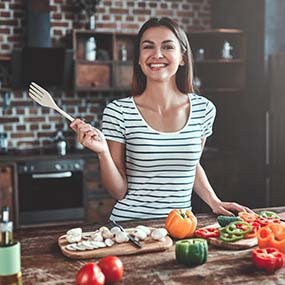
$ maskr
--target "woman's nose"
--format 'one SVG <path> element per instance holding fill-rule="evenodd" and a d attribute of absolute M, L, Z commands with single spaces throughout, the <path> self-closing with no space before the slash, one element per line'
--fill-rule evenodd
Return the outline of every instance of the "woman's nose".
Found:
<path fill-rule="evenodd" d="M 160 48 L 155 48 L 154 53 L 153 57 L 154 56 L 156 58 L 162 58 L 163 56 L 163 54 Z"/>

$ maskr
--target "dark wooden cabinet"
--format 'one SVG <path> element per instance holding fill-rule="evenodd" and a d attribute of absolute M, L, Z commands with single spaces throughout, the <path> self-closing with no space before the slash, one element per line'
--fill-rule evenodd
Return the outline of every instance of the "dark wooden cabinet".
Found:
<path fill-rule="evenodd" d="M 243 112 L 241 102 L 245 101 L 246 75 L 245 69 L 246 63 L 246 40 L 243 31 L 238 29 L 227 29 L 222 28 L 200 31 L 195 31 L 189 34 L 189 39 L 194 57 L 194 82 L 198 81 L 201 85 L 198 90 L 201 95 L 206 97 L 212 101 L 216 106 L 217 112 L 213 130 L 213 135 L 208 138 L 201 163 L 205 170 L 211 184 L 220 199 L 226 201 L 236 201 L 242 203 L 244 194 L 239 188 L 241 143 L 243 130 L 244 126 L 241 117 Z M 194 211 L 199 212 L 210 211 L 210 208 L 193 193 L 192 205 Z M 224 58 L 222 53 L 225 42 L 228 42 L 232 48 L 228 58 Z M 203 49 L 202 58 L 199 51 Z"/>
<path fill-rule="evenodd" d="M 240 144 L 242 149 L 241 156 L 241 164 L 240 187 L 246 194 L 245 198 L 248 205 L 252 207 L 257 207 L 272 206 L 279 202 L 281 197 L 278 193 L 273 194 L 275 202 L 270 198 L 272 191 L 278 191 L 282 192 L 281 188 L 284 181 L 281 177 L 282 169 L 276 170 L 277 163 L 272 161 L 273 157 L 269 155 L 269 149 L 279 162 L 282 158 L 282 145 L 272 151 L 272 147 L 278 147 L 269 143 L 273 135 L 275 142 L 281 142 L 282 133 L 279 132 L 285 128 L 276 124 L 282 122 L 282 95 L 274 94 L 275 98 L 271 99 L 270 84 L 270 79 L 272 75 L 268 65 L 270 55 L 282 52 L 285 52 L 285 37 L 283 36 L 285 31 L 285 20 L 284 15 L 285 1 L 281 0 L 213 0 L 211 5 L 212 11 L 212 24 L 214 28 L 224 27 L 242 29 L 246 37 L 246 52 L 247 56 L 246 65 L 246 98 L 241 102 L 242 106 L 242 113 L 240 117 L 243 126 Z M 273 178 L 275 181 L 273 187 L 271 174 L 274 172 L 278 175 Z M 275 109 L 279 111 L 277 119 Z M 275 101 L 273 108 L 272 101 Z M 278 130 L 275 134 L 273 130 Z M 279 174 L 280 179 L 276 179 Z"/>
<path fill-rule="evenodd" d="M 14 202 L 14 197 L 15 177 L 14 172 L 15 166 L 11 164 L 0 164 L 0 208 L 1 210 L 3 206 L 7 206 L 11 209 L 10 210 L 11 219 L 14 220 L 15 215 Z"/>
<path fill-rule="evenodd" d="M 111 33 L 107 33 L 82 30 L 73 30 L 73 37 L 74 57 L 75 65 L 75 89 L 79 91 L 106 90 L 129 90 L 132 77 L 132 68 L 133 46 L 135 35 L 129 34 Z M 88 42 L 92 36 L 94 37 L 96 45 L 95 54 L 95 60 L 88 60 L 87 49 Z"/>
<path fill-rule="evenodd" d="M 100 176 L 98 160 L 96 158 L 92 159 L 86 159 L 85 162 L 84 178 L 85 182 L 86 194 L 86 200 L 87 198 L 86 205 L 87 205 L 86 212 L 87 221 L 91 223 L 98 223 L 102 224 L 106 223 L 111 213 L 113 207 L 116 201 L 116 200 L 111 197 L 107 191 L 102 187 L 100 180 Z"/>

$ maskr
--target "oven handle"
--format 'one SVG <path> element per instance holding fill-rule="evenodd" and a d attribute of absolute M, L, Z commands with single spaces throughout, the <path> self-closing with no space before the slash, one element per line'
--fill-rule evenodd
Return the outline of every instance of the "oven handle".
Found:
<path fill-rule="evenodd" d="M 32 174 L 32 178 L 37 179 L 55 178 L 65 178 L 70 177 L 72 176 L 72 172 L 70 171 L 65 171 L 67 172 L 53 173 L 36 174 Z"/>

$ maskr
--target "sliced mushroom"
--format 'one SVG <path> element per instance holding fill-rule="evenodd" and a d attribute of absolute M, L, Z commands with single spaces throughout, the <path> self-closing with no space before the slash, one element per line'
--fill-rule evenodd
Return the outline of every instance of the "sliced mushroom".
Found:
<path fill-rule="evenodd" d="M 167 232 L 165 228 L 156 228 L 158 229 L 153 229 L 153 231 L 151 233 L 151 237 L 155 240 L 163 241 L 167 235 Z"/>
<path fill-rule="evenodd" d="M 148 237 L 150 235 L 151 231 L 149 227 L 143 225 L 139 225 L 135 228 L 138 229 L 143 230 L 146 234 Z"/>
<path fill-rule="evenodd" d="M 147 235 L 147 233 L 143 230 L 139 228 L 137 228 L 131 233 L 136 239 L 141 240 L 142 240 L 146 239 Z"/>
<path fill-rule="evenodd" d="M 105 244 L 109 247 L 113 246 L 114 245 L 114 241 L 112 239 L 108 238 L 106 239 L 105 240 Z"/>
<path fill-rule="evenodd" d="M 112 232 L 110 233 L 116 234 L 120 232 L 121 232 L 120 228 L 116 226 L 114 227 L 112 227 L 110 231 Z"/>
<path fill-rule="evenodd" d="M 91 234 L 91 240 L 101 242 L 103 242 L 104 239 L 101 232 L 96 232 L 93 234 Z"/>
<path fill-rule="evenodd" d="M 128 234 L 124 232 L 120 231 L 121 232 L 117 232 L 115 235 L 115 241 L 118 243 L 122 243 L 127 242 L 129 241 Z"/>

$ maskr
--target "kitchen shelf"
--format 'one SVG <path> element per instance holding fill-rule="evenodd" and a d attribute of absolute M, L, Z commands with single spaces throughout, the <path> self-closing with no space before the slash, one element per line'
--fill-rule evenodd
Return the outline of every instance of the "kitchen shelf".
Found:
<path fill-rule="evenodd" d="M 75 90 L 78 91 L 129 91 L 131 86 L 132 74 L 133 42 L 134 44 L 135 35 L 126 33 L 100 32 L 89 30 L 73 30 L 73 43 L 75 67 Z M 85 48 L 87 42 L 90 37 L 94 37 L 96 42 L 96 60 L 92 61 L 86 60 Z M 123 46 L 124 48 L 126 58 L 121 59 L 122 56 L 121 52 Z"/>
<path fill-rule="evenodd" d="M 244 59 L 227 59 L 229 60 L 225 59 L 204 59 L 206 60 L 196 61 L 195 60 L 195 64 L 210 64 L 208 63 L 213 64 L 244 64 Z"/>
<path fill-rule="evenodd" d="M 207 146 L 214 149 L 218 149 L 224 152 L 228 152 L 239 153 L 242 136 L 242 129 L 240 116 L 242 112 L 241 107 L 241 102 L 245 96 L 246 84 L 246 53 L 245 36 L 243 31 L 238 29 L 223 29 L 219 29 L 196 31 L 190 32 L 188 35 L 194 58 L 194 76 L 200 79 L 194 81 L 202 83 L 198 88 L 201 95 L 207 97 L 213 102 L 216 107 L 217 111 L 214 127 L 214 135 L 208 138 L 207 142 Z M 222 58 L 222 51 L 225 41 L 228 41 L 233 48 L 231 52 L 232 58 L 228 59 Z M 198 53 L 199 49 L 203 49 L 205 53 Z M 205 57 L 201 60 L 198 60 L 200 56 Z M 225 165 L 229 162 L 225 161 Z"/>

